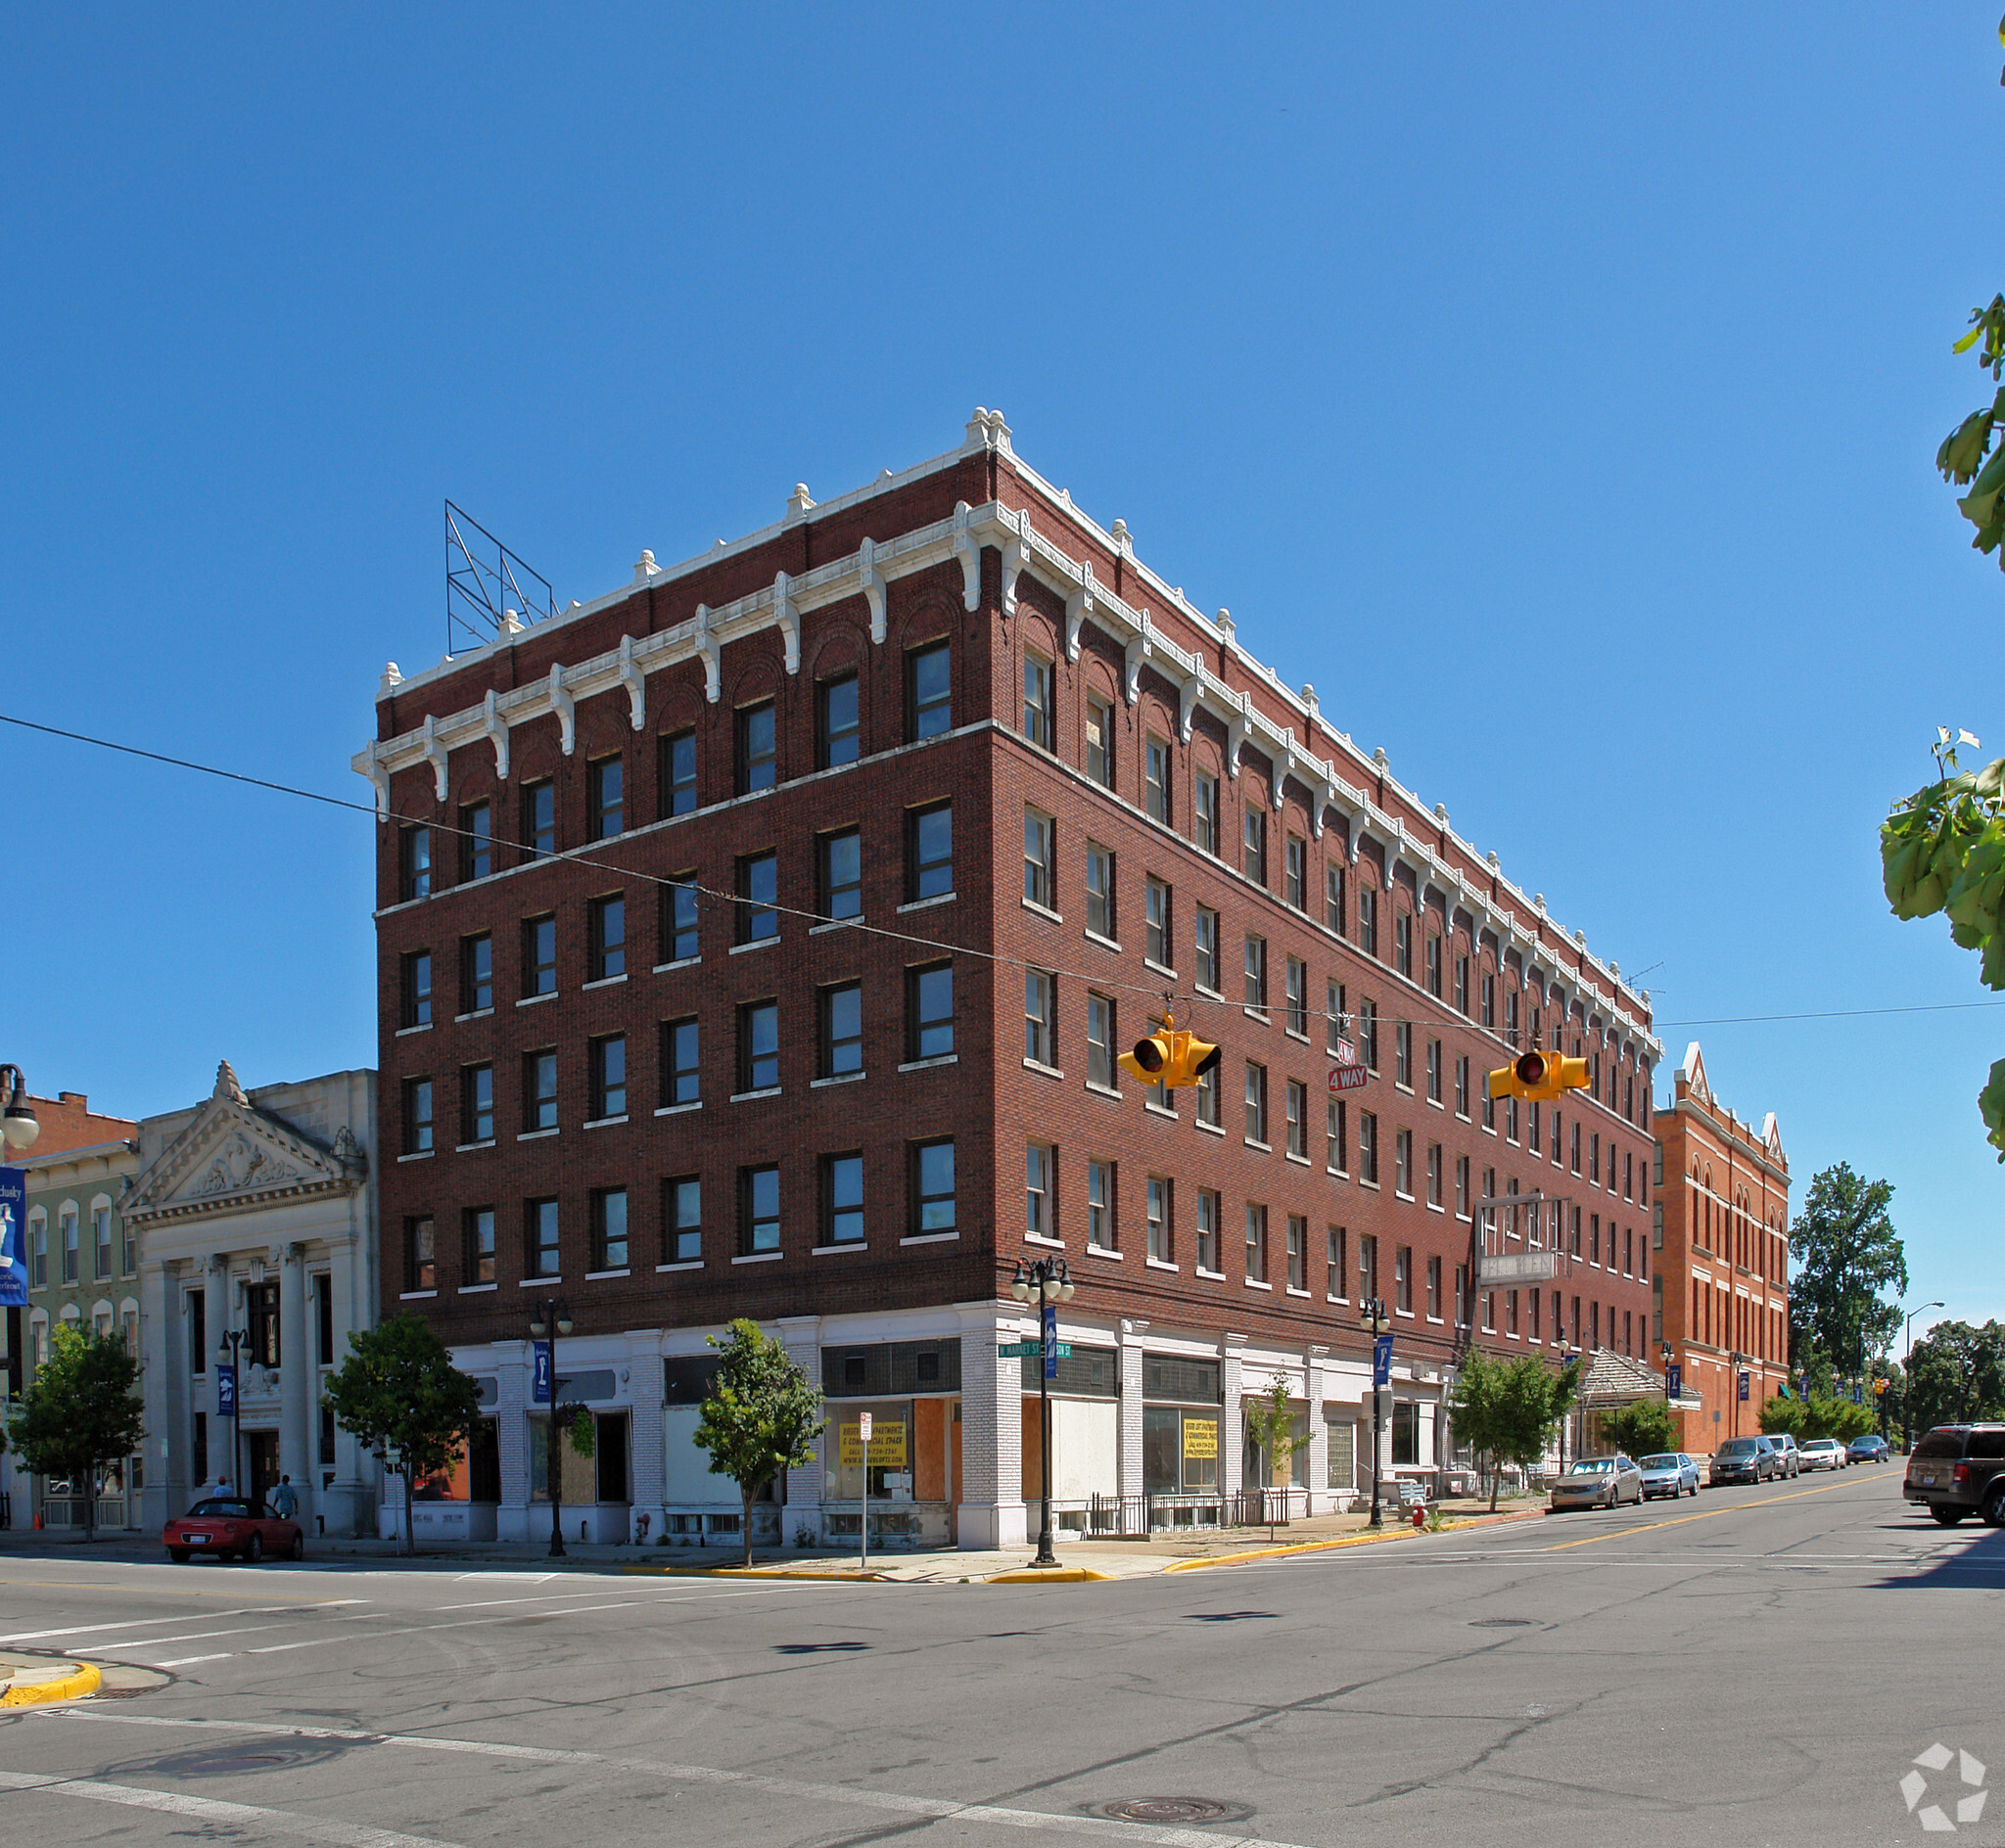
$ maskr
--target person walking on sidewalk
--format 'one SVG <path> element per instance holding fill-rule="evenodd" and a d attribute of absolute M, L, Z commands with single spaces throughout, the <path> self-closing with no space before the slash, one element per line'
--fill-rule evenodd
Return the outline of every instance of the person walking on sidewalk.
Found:
<path fill-rule="evenodd" d="M 299 1496 L 290 1483 L 290 1476 L 282 1474 L 279 1485 L 273 1490 L 270 1499 L 271 1512 L 280 1519 L 292 1520 L 296 1517 L 299 1505 Z"/>

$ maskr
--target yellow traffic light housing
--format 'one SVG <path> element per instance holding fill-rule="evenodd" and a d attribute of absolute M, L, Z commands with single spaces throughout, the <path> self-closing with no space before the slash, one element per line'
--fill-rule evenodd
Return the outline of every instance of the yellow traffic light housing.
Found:
<path fill-rule="evenodd" d="M 1511 1065 L 1487 1072 L 1487 1094 L 1492 1098 L 1514 1096 L 1529 1100 L 1554 1100 L 1570 1090 L 1587 1088 L 1590 1084 L 1588 1061 L 1583 1057 L 1568 1057 L 1555 1051 L 1534 1050 L 1523 1053 Z"/>
<path fill-rule="evenodd" d="M 1166 1015 L 1162 1028 L 1136 1043 L 1132 1051 L 1118 1056 L 1118 1066 L 1146 1085 L 1161 1085 L 1170 1089 L 1193 1086 L 1222 1061 L 1222 1048 L 1175 1028 L 1173 1015 Z"/>

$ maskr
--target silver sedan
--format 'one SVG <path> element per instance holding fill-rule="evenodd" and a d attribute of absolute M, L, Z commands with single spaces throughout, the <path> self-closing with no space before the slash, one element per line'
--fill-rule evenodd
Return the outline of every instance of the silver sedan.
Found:
<path fill-rule="evenodd" d="M 1696 1498 L 1701 1486 L 1700 1469 L 1695 1459 L 1683 1453 L 1663 1453 L 1645 1456 L 1641 1461 L 1642 1487 L 1645 1500 L 1659 1496 L 1675 1499 L 1688 1493 Z"/>
<path fill-rule="evenodd" d="M 1586 1507 L 1611 1507 L 1624 1502 L 1641 1502 L 1644 1495 L 1642 1474 L 1633 1460 L 1620 1455 L 1576 1459 L 1551 1490 L 1551 1506 L 1554 1511 Z"/>

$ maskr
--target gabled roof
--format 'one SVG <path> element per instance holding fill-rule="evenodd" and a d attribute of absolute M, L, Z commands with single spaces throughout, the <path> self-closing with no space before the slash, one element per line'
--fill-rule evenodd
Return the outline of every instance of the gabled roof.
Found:
<path fill-rule="evenodd" d="M 1665 1378 L 1645 1363 L 1606 1347 L 1595 1348 L 1586 1358 L 1577 1400 L 1583 1407 L 1625 1406 L 1646 1398 L 1661 1398 L 1665 1391 Z"/>

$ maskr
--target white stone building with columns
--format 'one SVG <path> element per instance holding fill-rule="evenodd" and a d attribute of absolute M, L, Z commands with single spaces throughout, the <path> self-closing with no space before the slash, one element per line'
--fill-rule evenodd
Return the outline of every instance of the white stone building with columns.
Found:
<path fill-rule="evenodd" d="M 377 1467 L 319 1403 L 325 1378 L 347 1354 L 349 1333 L 373 1325 L 378 1297 L 374 1137 L 376 1075 L 364 1069 L 247 1090 L 224 1060 L 211 1095 L 198 1106 L 141 1121 L 138 1169 L 119 1209 L 139 1239 L 147 1442 L 145 1524 L 153 1529 L 224 1480 L 260 1495 L 290 1475 L 308 1536 L 374 1532 Z M 218 1354 L 230 1332 L 240 1334 L 235 1429 L 219 1409 Z"/>

